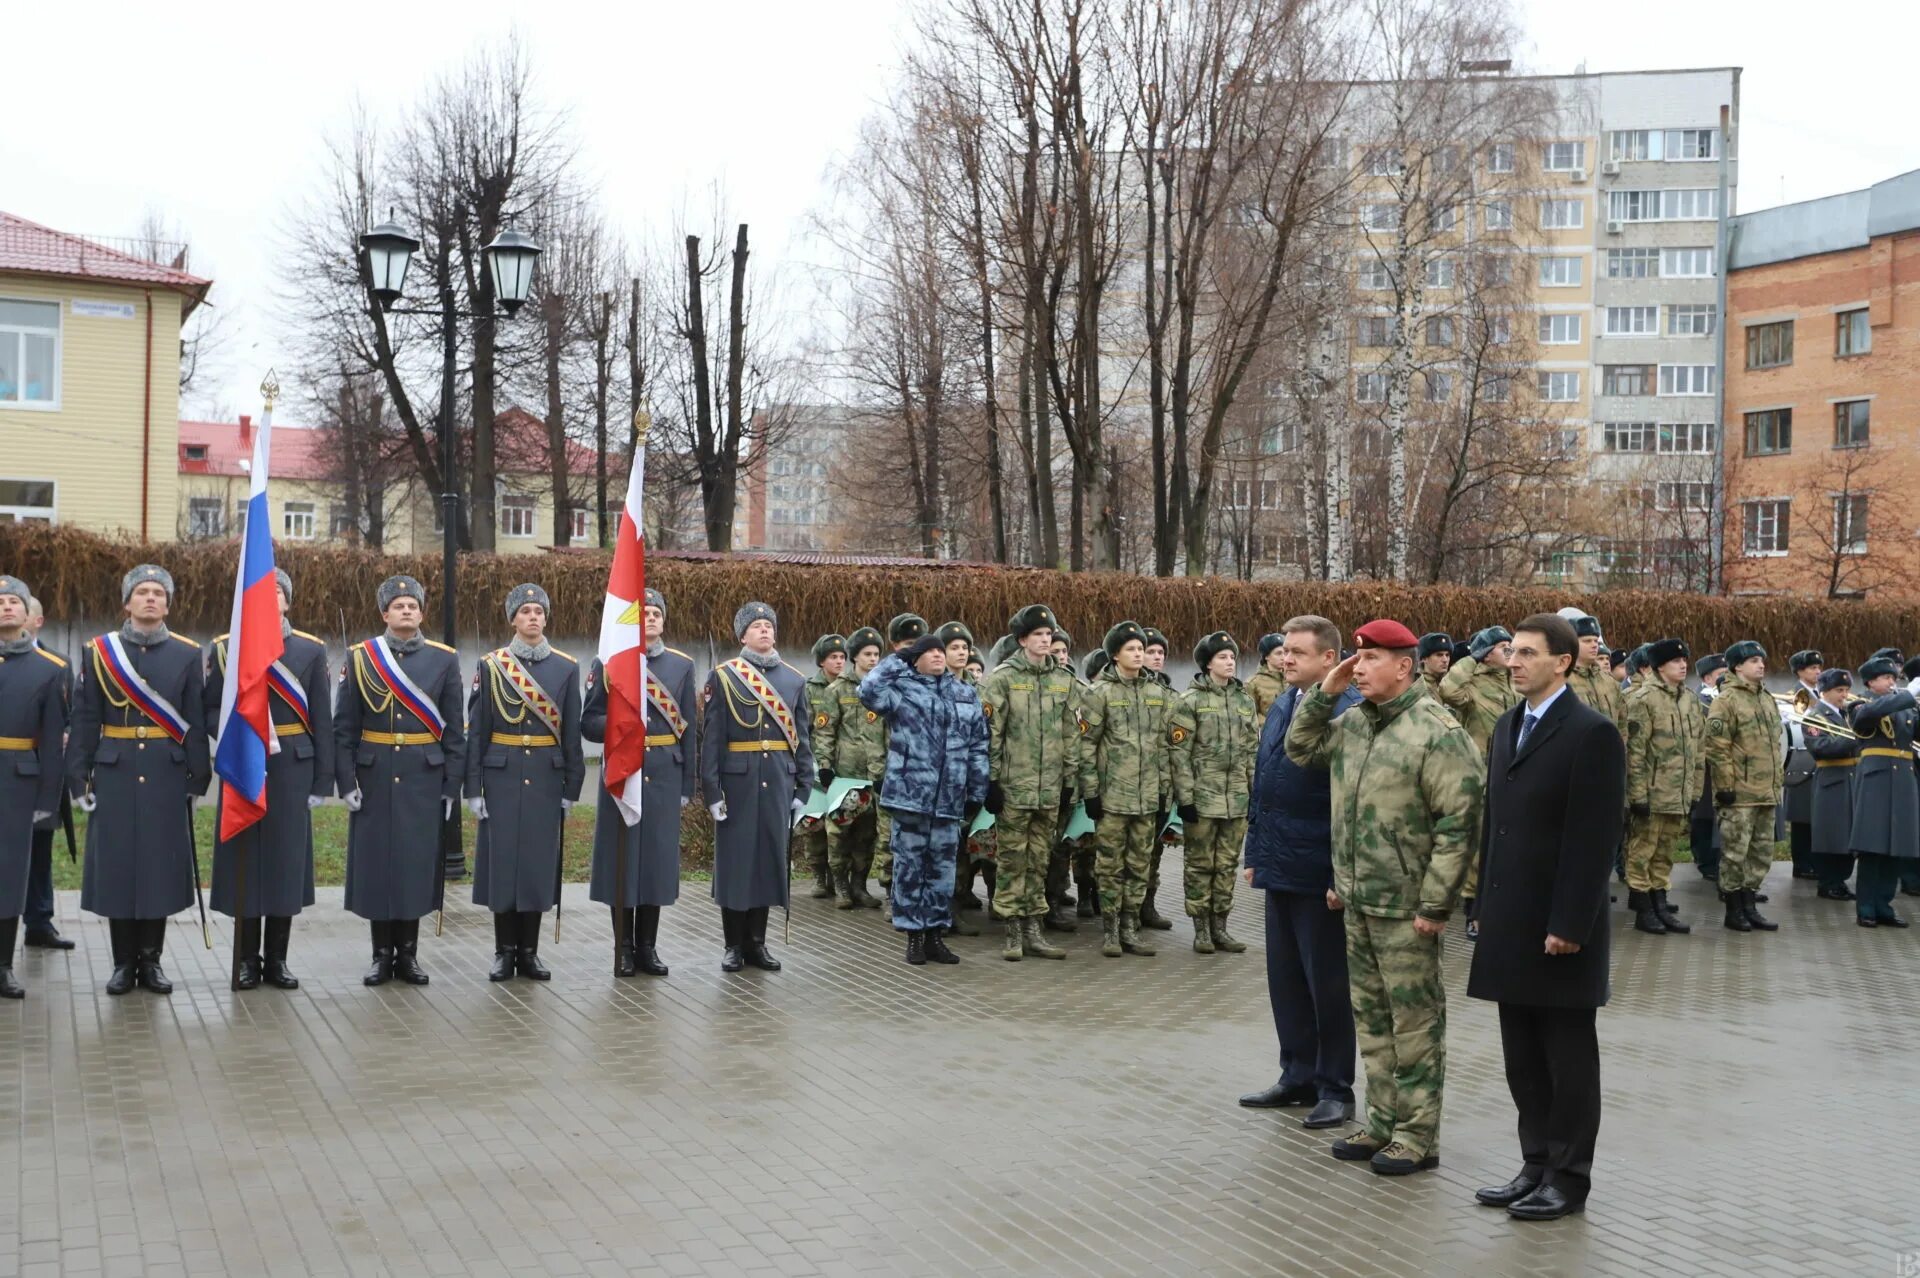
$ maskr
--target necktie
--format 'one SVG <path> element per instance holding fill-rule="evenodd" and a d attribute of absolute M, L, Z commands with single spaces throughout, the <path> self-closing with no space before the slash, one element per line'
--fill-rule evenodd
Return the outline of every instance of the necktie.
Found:
<path fill-rule="evenodd" d="M 1515 748 L 1516 755 L 1522 750 L 1528 737 L 1536 725 L 1539 717 L 1536 713 L 1528 712 L 1523 717 Z"/>

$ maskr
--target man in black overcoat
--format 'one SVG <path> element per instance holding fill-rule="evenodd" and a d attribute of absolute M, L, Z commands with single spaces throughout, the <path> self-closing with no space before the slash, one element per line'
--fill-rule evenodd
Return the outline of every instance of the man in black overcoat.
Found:
<path fill-rule="evenodd" d="M 1612 720 L 1579 702 L 1565 685 L 1579 648 L 1572 625 L 1553 614 L 1537 614 L 1514 627 L 1512 682 L 1525 699 L 1502 716 L 1490 742 L 1479 900 L 1480 933 L 1469 976 L 1468 996 L 1498 1003 L 1506 1075 L 1516 1104 L 1523 1168 L 1507 1185 L 1478 1190 L 1477 1200 L 1521 1219 L 1553 1219 L 1584 1208 L 1600 1118 L 1600 1082 L 1595 1013 L 1609 994 L 1608 876 L 1622 832 L 1626 781 L 1625 746 Z"/>

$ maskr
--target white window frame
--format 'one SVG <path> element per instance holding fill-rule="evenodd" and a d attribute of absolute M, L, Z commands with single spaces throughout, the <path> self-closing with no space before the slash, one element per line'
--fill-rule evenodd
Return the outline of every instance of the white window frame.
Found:
<path fill-rule="evenodd" d="M 1661 278 L 1711 278 L 1715 277 L 1714 260 L 1715 249 L 1711 246 L 1680 246 L 1660 249 L 1659 274 Z M 1704 270 L 1681 269 L 1682 263 L 1690 268 L 1696 264 L 1704 265 Z"/>
<path fill-rule="evenodd" d="M 1539 223 L 1542 229 L 1582 229 L 1584 225 L 1584 213 L 1585 201 L 1577 198 L 1541 199 L 1539 206 Z"/>
<path fill-rule="evenodd" d="M 1560 403 L 1574 403 L 1580 400 L 1580 375 L 1578 371 L 1540 370 L 1538 374 L 1538 396 L 1543 402 Z"/>
<path fill-rule="evenodd" d="M 48 506 L 21 503 L 0 504 L 0 523 L 33 523 L 44 522 L 50 525 L 58 525 L 58 495 L 59 481 L 50 477 L 0 475 L 0 483 L 43 484 L 48 486 L 52 501 Z"/>
<path fill-rule="evenodd" d="M 189 496 L 188 501 L 188 536 L 196 538 L 217 538 L 225 535 L 226 503 L 224 497 Z M 198 518 L 209 514 L 213 517 L 209 519 Z"/>
<path fill-rule="evenodd" d="M 535 495 L 511 491 L 502 491 L 499 501 L 498 533 L 501 537 L 531 538 L 537 535 L 538 499 Z M 525 530 L 520 532 L 517 527 L 524 522 Z"/>
<path fill-rule="evenodd" d="M 1633 306 L 1608 306 L 1603 309 L 1602 335 L 1611 337 L 1630 336 L 1657 336 L 1659 332 L 1659 307 L 1655 305 L 1637 305 Z"/>
<path fill-rule="evenodd" d="M 1512 206 L 1509 200 L 1492 200 L 1483 205 L 1483 218 L 1485 229 L 1489 231 L 1503 231 L 1512 229 Z"/>
<path fill-rule="evenodd" d="M 1742 509 L 1742 548 L 1744 557 L 1780 557 L 1788 554 L 1790 547 L 1791 497 L 1766 497 L 1743 500 L 1740 504 Z"/>
<path fill-rule="evenodd" d="M 1665 397 L 1695 397 L 1714 395 L 1714 364 L 1703 364 L 1662 364 L 1658 366 L 1658 395 Z"/>
<path fill-rule="evenodd" d="M 1441 290 L 1454 288 L 1456 280 L 1456 263 L 1453 257 L 1445 255 L 1429 258 L 1425 264 L 1425 287 L 1429 289 Z"/>
<path fill-rule="evenodd" d="M 1840 310 L 1835 313 L 1835 358 L 1849 359 L 1871 353 L 1873 348 L 1870 313 L 1868 307 L 1853 307 Z M 1857 326 L 1864 340 L 1860 344 L 1849 348 L 1845 339 L 1850 328 Z"/>
<path fill-rule="evenodd" d="M 1576 345 L 1582 340 L 1583 316 L 1578 313 L 1551 313 L 1538 315 L 1538 342 L 1543 345 Z"/>
<path fill-rule="evenodd" d="M 1718 127 L 1665 129 L 1663 138 L 1664 150 L 1663 159 L 1669 162 L 1692 163 L 1713 161 L 1719 159 L 1719 132 Z M 1702 139 L 1705 143 L 1705 153 L 1688 155 L 1680 153 L 1687 149 L 1690 136 L 1697 145 Z"/>
<path fill-rule="evenodd" d="M 1712 481 L 1692 480 L 1659 480 L 1654 485 L 1654 509 L 1665 512 L 1704 513 L 1711 511 Z"/>
<path fill-rule="evenodd" d="M 1667 190 L 1663 202 L 1666 221 L 1712 221 L 1717 219 L 1718 188 L 1671 188 Z"/>
<path fill-rule="evenodd" d="M 1356 403 L 1385 403 L 1387 398 L 1387 373 L 1377 371 L 1367 371 L 1356 374 L 1354 395 Z"/>
<path fill-rule="evenodd" d="M 1566 172 L 1585 169 L 1585 141 L 1556 141 L 1544 144 L 1542 154 L 1542 169 L 1549 172 Z"/>
<path fill-rule="evenodd" d="M 1425 370 L 1423 375 L 1424 379 L 1424 400 L 1429 403 L 1447 403 L 1451 400 L 1453 388 L 1453 374 L 1443 370 Z"/>
<path fill-rule="evenodd" d="M 1430 231 L 1436 233 L 1450 232 L 1456 229 L 1458 222 L 1458 207 L 1453 203 L 1429 208 L 1428 225 Z"/>
<path fill-rule="evenodd" d="M 1651 248 L 1608 249 L 1606 263 L 1606 279 L 1630 279 L 1659 278 L 1662 274 L 1662 250 Z M 1644 270 L 1638 272 L 1615 270 L 1617 266 L 1633 265 L 1644 266 Z"/>
<path fill-rule="evenodd" d="M 15 396 L 23 396 L 26 373 L 25 341 L 28 336 L 51 337 L 53 341 L 52 372 L 52 398 L 29 400 L 22 397 L 0 400 L 0 408 L 12 411 L 57 412 L 61 409 L 64 371 L 64 332 L 65 310 L 60 302 L 39 298 L 9 297 L 0 294 L 0 301 L 26 305 L 51 307 L 55 319 L 51 329 L 36 325 L 0 323 L 0 341 L 12 340 L 20 383 Z"/>
<path fill-rule="evenodd" d="M 1583 260 L 1580 256 L 1543 255 L 1538 258 L 1538 286 L 1544 288 L 1580 288 L 1584 281 Z"/>
<path fill-rule="evenodd" d="M 1713 336 L 1717 331 L 1717 303 L 1671 303 L 1666 306 L 1667 332 L 1668 336 Z"/>
<path fill-rule="evenodd" d="M 1383 177 L 1393 177 L 1402 176 L 1405 172 L 1404 157 L 1400 148 L 1396 146 L 1379 146 L 1370 149 L 1367 155 L 1367 169 L 1370 176 Z"/>
<path fill-rule="evenodd" d="M 1357 266 L 1357 287 L 1364 291 L 1384 291 L 1392 288 L 1391 274 L 1385 259 L 1376 254 L 1361 254 Z"/>
<path fill-rule="evenodd" d="M 1394 231 L 1400 228 L 1402 220 L 1402 206 L 1397 203 L 1369 203 L 1362 206 L 1361 221 L 1363 228 L 1369 231 Z"/>
<path fill-rule="evenodd" d="M 583 506 L 573 506 L 570 512 L 570 528 L 571 540 L 576 543 L 584 542 L 594 534 L 594 522 L 591 517 L 593 512 Z"/>
<path fill-rule="evenodd" d="M 1610 159 L 1622 162 L 1638 162 L 1660 159 L 1662 131 L 1658 130 L 1611 130 L 1607 136 L 1607 151 Z"/>
<path fill-rule="evenodd" d="M 1486 155 L 1488 172 L 1509 174 L 1515 171 L 1515 148 L 1512 142 L 1495 142 L 1488 145 Z"/>
<path fill-rule="evenodd" d="M 1654 452 L 1657 436 L 1656 423 L 1644 421 L 1602 423 L 1602 437 L 1603 451 L 1610 453 L 1627 454 L 1641 454 Z"/>
<path fill-rule="evenodd" d="M 1710 455 L 1715 451 L 1717 436 L 1716 424 L 1710 421 L 1696 422 L 1662 423 L 1658 426 L 1655 452 L 1666 455 Z"/>
<path fill-rule="evenodd" d="M 1832 493 L 1833 545 L 1837 554 L 1864 555 L 1868 552 L 1868 526 L 1870 518 L 1870 493 L 1864 492 Z M 1857 514 L 1852 506 L 1858 502 Z"/>
<path fill-rule="evenodd" d="M 317 516 L 317 503 L 310 501 L 288 501 L 282 503 L 282 535 L 286 540 L 307 541 L 316 540 Z"/>

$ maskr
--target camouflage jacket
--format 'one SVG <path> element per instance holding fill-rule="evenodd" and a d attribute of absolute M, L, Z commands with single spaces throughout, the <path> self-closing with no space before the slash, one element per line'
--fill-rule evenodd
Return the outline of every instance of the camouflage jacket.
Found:
<path fill-rule="evenodd" d="M 1422 671 L 1415 682 L 1415 687 L 1435 697 L 1439 697 L 1439 689 L 1446 676 L 1442 675 L 1435 675 L 1429 672 Z M 1449 672 L 1454 668 L 1450 665 Z"/>
<path fill-rule="evenodd" d="M 1682 686 L 1657 686 L 1639 681 L 1629 699 L 1626 739 L 1628 804 L 1647 804 L 1655 814 L 1686 814 L 1702 792 L 1704 783 L 1707 717 L 1697 698 Z"/>
<path fill-rule="evenodd" d="M 1712 770 L 1714 791 L 1733 791 L 1733 806 L 1765 806 L 1780 801 L 1784 768 L 1784 743 L 1778 705 L 1763 686 L 1731 674 L 1722 683 L 1707 716 L 1706 759 Z"/>
<path fill-rule="evenodd" d="M 1172 787 L 1168 723 L 1174 697 L 1167 687 L 1143 673 L 1135 679 L 1124 679 L 1114 667 L 1103 671 L 1082 696 L 1079 768 L 1082 799 L 1099 798 L 1105 811 L 1118 815 L 1156 814 L 1171 805 Z"/>
<path fill-rule="evenodd" d="M 1270 709 L 1288 689 L 1283 676 L 1263 665 L 1245 682 L 1245 690 L 1254 702 L 1257 716 L 1263 720 Z"/>
<path fill-rule="evenodd" d="M 1080 686 L 1069 668 L 1049 658 L 1037 665 L 1018 648 L 981 681 L 978 689 L 989 728 L 988 757 L 991 778 L 1002 787 L 1007 805 L 1021 809 L 1056 808 L 1072 788 L 1078 764 Z"/>
<path fill-rule="evenodd" d="M 1331 717 L 1334 703 L 1317 685 L 1309 690 L 1290 726 L 1285 744 L 1288 757 L 1301 766 L 1327 768 L 1331 773 L 1334 889 L 1348 907 L 1374 917 L 1447 919 L 1456 904 L 1472 858 L 1480 822 L 1485 766 L 1466 732 L 1443 706 L 1416 686 L 1381 706 L 1362 700 L 1336 719 Z"/>
<path fill-rule="evenodd" d="M 1434 695 L 1449 709 L 1474 742 L 1483 760 L 1488 756 L 1489 743 L 1499 718 L 1522 699 L 1513 688 L 1509 671 L 1504 667 L 1486 665 L 1469 656 L 1452 666 L 1437 686 Z"/>
<path fill-rule="evenodd" d="M 885 751 L 881 731 L 883 725 L 878 715 L 861 704 L 857 694 L 859 683 L 849 662 L 848 672 L 828 684 L 823 694 L 812 694 L 812 744 L 815 757 L 821 767 L 831 768 L 836 775 L 856 780 L 871 777 L 877 762 L 884 772 Z"/>
<path fill-rule="evenodd" d="M 1620 686 L 1604 663 L 1597 663 L 1591 667 L 1575 666 L 1569 675 L 1568 686 L 1581 702 L 1607 716 L 1625 736 L 1625 702 Z"/>
<path fill-rule="evenodd" d="M 1169 719 L 1168 738 L 1174 804 L 1193 804 L 1204 818 L 1237 818 L 1246 816 L 1262 723 L 1252 698 L 1237 679 L 1217 686 L 1206 673 L 1198 673 L 1191 687 L 1175 700 Z"/>

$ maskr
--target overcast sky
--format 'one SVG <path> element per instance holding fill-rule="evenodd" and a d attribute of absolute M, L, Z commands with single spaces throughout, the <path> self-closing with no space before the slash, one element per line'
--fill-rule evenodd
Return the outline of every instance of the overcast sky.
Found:
<path fill-rule="evenodd" d="M 804 218 L 830 197 L 822 178 L 886 86 L 904 38 L 905 0 L 735 0 L 731 3 L 507 4 L 492 0 L 337 1 L 321 8 L 201 1 L 188 5 L 9 5 L 3 23 L 11 116 L 0 136 L 0 209 L 78 234 L 130 235 L 150 207 L 189 234 L 195 271 L 212 277 L 231 335 L 212 399 L 182 409 L 251 411 L 262 372 L 287 361 L 275 317 L 277 231 L 313 189 L 325 137 L 339 132 L 356 97 L 380 115 L 414 100 L 430 77 L 515 28 L 527 42 L 544 102 L 566 112 L 611 224 L 632 240 L 651 240 L 688 192 L 723 182 L 734 214 L 752 223 L 758 264 L 792 268 L 808 254 Z M 1741 210 L 1865 186 L 1920 164 L 1912 139 L 1912 55 L 1920 25 L 1913 0 L 1860 0 L 1817 22 L 1818 8 L 1782 0 L 1613 0 L 1605 5 L 1519 0 L 1529 39 L 1515 59 L 1528 69 L 1548 73 L 1737 65 L 1743 67 Z"/>

